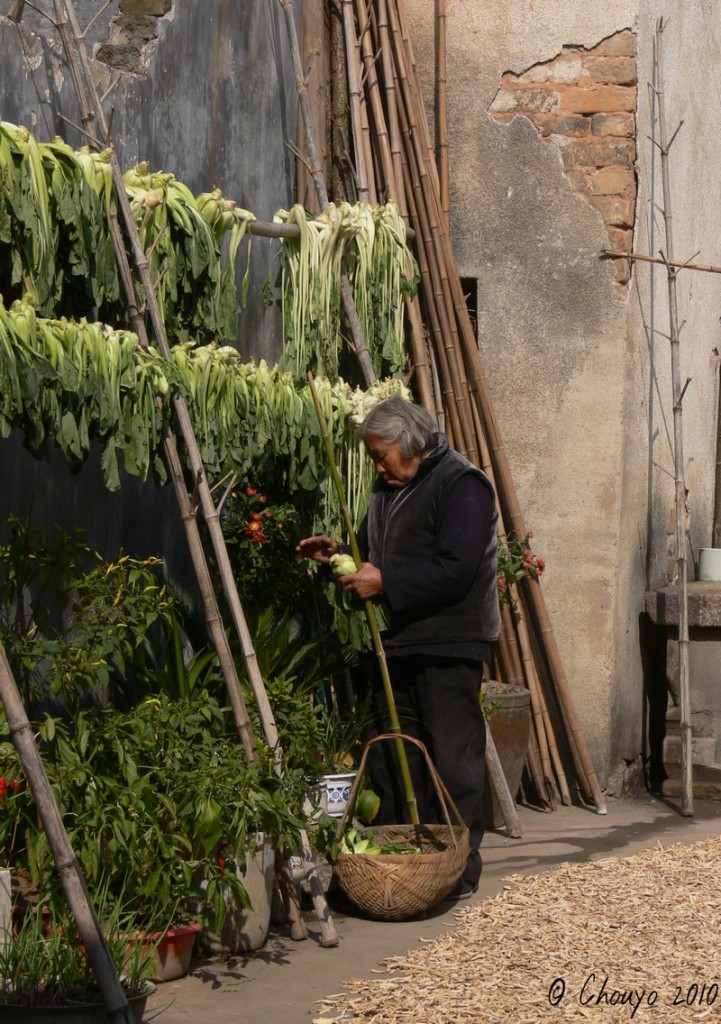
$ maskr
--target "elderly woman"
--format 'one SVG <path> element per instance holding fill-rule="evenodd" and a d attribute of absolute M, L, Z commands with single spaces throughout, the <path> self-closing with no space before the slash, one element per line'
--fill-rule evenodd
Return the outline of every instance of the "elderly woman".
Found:
<path fill-rule="evenodd" d="M 485 474 L 452 449 L 425 409 L 394 397 L 376 406 L 361 424 L 361 435 L 378 476 L 358 538 L 364 562 L 360 571 L 341 578 L 344 588 L 364 600 L 383 594 L 392 615 L 383 642 L 402 730 L 421 739 L 470 832 L 471 852 L 461 882 L 448 898 L 465 899 L 477 889 L 482 867 L 479 849 L 484 830 L 482 803 L 485 774 L 485 726 L 479 704 L 483 662 L 489 660 L 500 626 L 496 576 L 496 510 L 493 489 Z M 377 744 L 370 750 L 369 763 L 374 788 L 382 798 L 378 823 L 395 823 L 408 819 L 392 744 Z M 417 748 L 409 746 L 408 757 L 422 823 L 438 821 L 438 809 Z M 340 546 L 324 534 L 300 541 L 296 551 L 325 564 Z M 377 686 L 378 729 L 390 728 L 381 686 Z"/>

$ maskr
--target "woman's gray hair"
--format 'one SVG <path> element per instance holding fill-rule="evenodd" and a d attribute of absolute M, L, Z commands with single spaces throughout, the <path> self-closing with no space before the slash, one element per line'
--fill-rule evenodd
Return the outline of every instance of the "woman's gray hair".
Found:
<path fill-rule="evenodd" d="M 428 448 L 432 437 L 437 431 L 437 426 L 432 416 L 421 406 L 413 404 L 400 397 L 394 397 L 381 402 L 373 408 L 363 421 L 360 428 L 360 435 L 363 442 L 372 437 L 389 444 L 397 445 L 401 454 L 407 458 L 413 457 Z"/>

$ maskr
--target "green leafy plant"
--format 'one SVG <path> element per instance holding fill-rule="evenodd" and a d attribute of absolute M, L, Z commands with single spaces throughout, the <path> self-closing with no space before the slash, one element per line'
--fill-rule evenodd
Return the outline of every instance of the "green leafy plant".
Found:
<path fill-rule="evenodd" d="M 211 695 L 201 692 L 193 701 L 173 702 L 164 695 L 148 699 L 129 712 L 95 708 L 77 713 L 70 726 L 48 716 L 39 730 L 41 753 L 72 844 L 92 894 L 106 890 L 133 916 L 137 927 L 147 931 L 163 930 L 184 916 L 188 898 L 202 899 L 207 919 L 217 930 L 228 908 L 223 893 L 231 892 L 242 906 L 248 899 L 235 870 L 253 850 L 258 832 L 270 834 L 276 848 L 289 852 L 299 845 L 302 801 L 307 787 L 304 775 L 288 766 L 278 779 L 272 751 L 261 751 L 257 760 L 249 763 L 224 710 Z M 38 826 L 30 795 L 24 786 L 13 797 L 0 821 L 5 836 L 14 837 L 12 867 L 24 868 L 36 889 L 39 903 L 54 899 L 58 884 L 46 835 Z M 23 774 L 12 747 L 0 743 L 0 771 L 22 780 Z"/>
<path fill-rule="evenodd" d="M 70 708 L 121 678 L 148 630 L 170 611 L 170 600 L 157 572 L 161 562 L 156 559 L 139 560 L 121 554 L 116 562 L 107 562 L 77 535 L 58 530 L 49 541 L 42 540 L 32 522 L 12 516 L 8 519 L 9 540 L 0 546 L 0 637 L 29 709 L 48 697 L 60 697 Z"/>
<path fill-rule="evenodd" d="M 44 914 L 30 909 L 25 912 L 11 937 L 0 935 L 0 997 L 0 1011 L 5 1006 L 63 1007 L 103 1003 L 103 997 L 85 949 L 78 936 L 74 919 L 66 905 L 61 904 Z M 152 948 L 141 953 L 138 946 L 129 951 L 127 933 L 130 922 L 120 906 L 101 894 L 96 909 L 111 958 L 127 997 L 131 998 L 151 992 L 153 987 L 148 980 L 153 960 Z"/>
<path fill-rule="evenodd" d="M 146 697 L 163 693 L 176 701 L 190 701 L 204 689 L 218 695 L 223 692 L 223 678 L 215 650 L 204 646 L 195 651 L 183 627 L 180 614 L 175 607 L 171 607 L 168 613 L 146 637 L 143 646 L 137 649 L 131 667 L 132 679 L 126 681 L 126 694 L 132 694 L 135 703 Z"/>
<path fill-rule="evenodd" d="M 533 535 L 530 531 L 523 538 L 518 537 L 512 532 L 499 542 L 497 555 L 498 569 L 498 589 L 500 601 L 510 601 L 509 588 L 525 577 L 539 579 L 545 568 L 545 560 L 531 551 L 530 542 Z"/>

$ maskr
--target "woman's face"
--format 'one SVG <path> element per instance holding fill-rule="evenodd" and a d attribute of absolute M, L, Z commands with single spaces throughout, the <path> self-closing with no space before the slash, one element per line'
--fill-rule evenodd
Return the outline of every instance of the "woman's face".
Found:
<path fill-rule="evenodd" d="M 415 476 L 422 458 L 421 454 L 410 457 L 402 455 L 397 444 L 390 444 L 376 437 L 370 436 L 365 439 L 365 446 L 373 462 L 377 473 L 388 486 L 395 487 L 403 487 Z"/>

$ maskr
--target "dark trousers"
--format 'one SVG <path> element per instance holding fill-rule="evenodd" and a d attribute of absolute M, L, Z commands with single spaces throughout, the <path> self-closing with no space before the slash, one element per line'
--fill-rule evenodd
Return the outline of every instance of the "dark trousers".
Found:
<path fill-rule="evenodd" d="M 479 703 L 482 664 L 477 661 L 412 655 L 388 658 L 388 667 L 402 731 L 422 741 L 470 834 L 470 853 L 463 879 L 473 885 L 478 883 L 482 867 L 479 849 L 484 833 L 483 807 L 486 735 L 485 724 Z M 367 757 L 373 788 L 381 798 L 381 808 L 375 823 L 391 824 L 411 821 L 393 741 L 383 741 L 372 746 Z M 420 823 L 441 823 L 440 809 L 422 752 L 412 744 L 406 744 L 410 772 L 417 801 Z M 375 732 L 390 731 L 387 704 L 381 681 L 376 679 L 374 691 L 377 718 Z"/>

